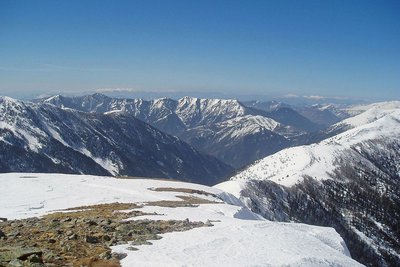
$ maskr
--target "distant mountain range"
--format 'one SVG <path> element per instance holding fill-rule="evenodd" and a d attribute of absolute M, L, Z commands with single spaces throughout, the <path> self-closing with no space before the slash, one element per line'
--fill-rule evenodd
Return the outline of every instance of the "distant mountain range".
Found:
<path fill-rule="evenodd" d="M 303 136 L 323 128 L 323 126 L 309 120 L 287 105 L 280 103 L 271 104 L 262 102 L 242 102 L 235 100 L 211 99 L 204 99 L 189 97 L 184 97 L 178 100 L 164 98 L 147 101 L 140 99 L 125 99 L 111 98 L 101 94 L 95 94 L 79 97 L 64 97 L 59 95 L 39 100 L 40 103 L 48 103 L 59 107 L 94 113 L 110 113 L 121 112 L 128 113 L 162 131 L 177 136 L 202 152 L 216 157 L 227 164 L 237 168 L 242 167 L 258 159 L 276 152 L 281 149 L 298 143 L 298 136 Z M 275 125 L 271 129 L 270 125 Z"/>
<path fill-rule="evenodd" d="M 48 104 L 29 104 L 6 97 L 0 97 L 0 172 L 50 172 L 73 173 L 96 174 L 100 175 L 161 177 L 172 178 L 206 184 L 215 184 L 233 171 L 231 167 L 210 156 L 202 154 L 177 138 L 164 133 L 126 113 L 116 112 L 107 114 L 85 113 L 70 109 L 64 109 Z"/>
<path fill-rule="evenodd" d="M 400 101 L 375 104 L 348 110 L 357 115 L 331 126 L 329 130 L 334 136 L 315 144 L 288 148 L 256 162 L 232 177 L 230 181 L 217 186 L 239 197 L 254 211 L 271 220 L 300 222 L 317 225 L 334 227 L 344 238 L 353 257 L 367 266 L 400 266 L 400 260 L 400 136 Z"/>

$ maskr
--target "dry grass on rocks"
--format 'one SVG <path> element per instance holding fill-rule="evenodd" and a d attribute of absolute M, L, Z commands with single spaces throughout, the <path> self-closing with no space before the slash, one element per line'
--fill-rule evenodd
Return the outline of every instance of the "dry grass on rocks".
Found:
<path fill-rule="evenodd" d="M 76 207 L 46 215 L 40 218 L 32 218 L 20 220 L 0 221 L 0 266 L 29 266 L 33 267 L 50 266 L 79 266 L 102 267 L 120 267 L 119 261 L 127 255 L 111 253 L 110 246 L 130 243 L 129 250 L 137 250 L 136 245 L 151 245 L 151 240 L 156 240 L 161 238 L 160 234 L 176 231 L 185 231 L 197 227 L 212 226 L 208 223 L 172 220 L 168 221 L 134 220 L 125 220 L 129 218 L 144 215 L 140 210 L 140 206 L 132 203 L 111 203 L 95 205 Z M 179 196 L 183 201 L 163 201 L 151 202 L 147 204 L 151 206 L 174 207 L 195 207 L 200 204 L 213 202 L 192 196 Z"/>

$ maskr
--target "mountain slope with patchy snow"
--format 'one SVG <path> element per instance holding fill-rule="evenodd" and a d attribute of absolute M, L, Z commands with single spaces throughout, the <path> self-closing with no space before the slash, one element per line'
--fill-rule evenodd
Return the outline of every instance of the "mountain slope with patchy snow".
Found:
<path fill-rule="evenodd" d="M 283 221 L 294 221 L 334 227 L 345 239 L 353 256 L 362 263 L 372 266 L 398 266 L 400 262 L 400 233 L 397 225 L 400 221 L 400 109 L 395 101 L 384 105 L 375 105 L 356 116 L 345 120 L 343 124 L 349 125 L 352 121 L 351 129 L 316 144 L 285 149 L 261 160 L 232 177 L 230 181 L 216 186 L 233 193 L 244 201 L 248 207 L 269 219 Z"/>
<path fill-rule="evenodd" d="M 220 159 L 224 162 L 229 162 L 234 168 L 240 168 L 256 160 L 271 154 L 289 146 L 291 141 L 278 133 L 286 132 L 288 129 L 272 119 L 261 116 L 246 115 L 248 116 L 239 117 L 228 120 L 222 122 L 209 125 L 196 127 L 188 130 L 180 136 L 181 139 L 191 144 L 198 150 L 216 157 Z"/>
<path fill-rule="evenodd" d="M 269 112 L 249 107 L 237 100 L 231 99 L 206 99 L 190 97 L 184 97 L 178 100 L 163 98 L 146 101 L 141 99 L 122 99 L 112 98 L 99 94 L 77 97 L 54 96 L 38 102 L 51 104 L 60 107 L 95 113 L 128 113 L 164 132 L 177 136 L 204 153 L 212 155 L 229 165 L 240 168 L 254 161 L 291 145 L 290 138 L 305 134 L 307 130 L 318 129 L 315 125 L 290 108 L 282 107 Z"/>
<path fill-rule="evenodd" d="M 172 232 L 161 235 L 161 240 L 154 240 L 148 245 L 135 245 L 138 250 L 129 249 L 130 244 L 122 244 L 112 247 L 113 251 L 125 256 L 121 261 L 122 266 L 158 266 L 162 265 L 175 266 L 362 266 L 350 258 L 346 246 L 340 236 L 331 228 L 319 227 L 301 224 L 269 222 L 241 206 L 236 206 L 241 203 L 232 196 L 218 189 L 199 185 L 170 181 L 135 179 L 120 179 L 105 177 L 74 175 L 14 173 L 12 174 L 0 174 L 0 203 L 0 217 L 6 217 L 10 220 L 16 218 L 25 218 L 33 216 L 42 216 L 57 210 L 79 206 L 116 202 L 137 203 L 144 206 L 135 209 L 152 215 L 136 216 L 128 220 L 179 220 L 212 222 L 213 226 L 197 228 L 181 232 Z M 159 201 L 181 201 L 183 197 L 194 197 L 206 200 L 207 204 L 169 208 L 159 206 Z M 42 247 L 39 242 L 36 248 Z"/>
<path fill-rule="evenodd" d="M 173 136 L 168 135 L 158 130 L 128 114 L 122 113 L 100 114 L 79 112 L 75 110 L 63 109 L 47 104 L 33 105 L 5 97 L 0 99 L 0 172 L 22 171 L 43 172 L 80 173 L 102 175 L 118 175 L 174 178 L 206 184 L 214 184 L 222 179 L 232 171 L 231 167 L 210 156 L 201 154 L 192 147 Z"/>
<path fill-rule="evenodd" d="M 368 160 L 356 149 L 358 145 L 369 141 L 378 140 L 382 142 L 394 140 L 398 140 L 400 136 L 400 109 L 397 109 L 388 111 L 384 110 L 376 120 L 370 123 L 365 123 L 355 128 L 315 144 L 305 146 L 293 147 L 285 149 L 275 154 L 261 160 L 231 178 L 232 180 L 239 179 L 267 179 L 286 186 L 291 186 L 302 180 L 302 177 L 309 176 L 318 179 L 329 179 L 335 168 L 339 165 L 338 159 L 347 160 L 355 162 Z M 366 114 L 362 114 L 352 118 L 352 121 L 361 121 L 368 122 L 369 120 L 364 118 Z"/>

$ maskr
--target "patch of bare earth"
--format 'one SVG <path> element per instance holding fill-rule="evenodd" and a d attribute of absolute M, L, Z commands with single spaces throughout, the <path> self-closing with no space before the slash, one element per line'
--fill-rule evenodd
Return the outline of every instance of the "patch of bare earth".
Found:
<path fill-rule="evenodd" d="M 161 187 L 157 188 L 153 188 L 149 190 L 151 190 L 159 192 L 177 192 L 193 194 L 197 194 L 201 195 L 210 196 L 217 198 L 219 197 L 217 195 L 201 190 L 199 190 L 187 188 L 182 188 L 164 187 Z"/>
<path fill-rule="evenodd" d="M 176 231 L 185 231 L 196 227 L 213 226 L 209 223 L 173 220 L 166 221 L 138 220 L 125 220 L 129 218 L 146 214 L 138 210 L 141 206 L 131 203 L 112 203 L 96 205 L 76 207 L 46 215 L 40 218 L 31 218 L 20 220 L 0 221 L 0 266 L 68 266 L 115 267 L 120 266 L 120 260 L 127 255 L 111 253 L 110 246 L 130 243 L 129 250 L 137 250 L 136 245 L 151 245 L 151 240 L 156 240 L 161 238 L 160 234 Z M 195 207 L 201 204 L 214 202 L 192 196 L 178 196 L 183 201 L 164 201 L 150 202 L 146 205 L 169 207 Z"/>

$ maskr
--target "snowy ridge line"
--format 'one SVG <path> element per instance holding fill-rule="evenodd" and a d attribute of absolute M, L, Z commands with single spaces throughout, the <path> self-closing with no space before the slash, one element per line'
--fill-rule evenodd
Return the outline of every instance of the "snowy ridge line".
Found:
<path fill-rule="evenodd" d="M 376 120 L 394 112 L 400 109 L 400 101 L 390 101 L 386 102 L 375 103 L 367 105 L 358 106 L 347 109 L 349 113 L 355 115 L 342 121 L 332 126 L 334 128 L 346 125 L 350 127 L 355 127 L 360 126 L 376 121 Z"/>
<path fill-rule="evenodd" d="M 351 148 L 362 142 L 379 139 L 382 140 L 400 138 L 400 108 L 395 110 L 383 111 L 377 116 L 375 120 L 359 126 L 315 144 L 288 148 L 281 151 L 256 162 L 245 170 L 237 174 L 230 179 L 234 180 L 245 179 L 270 180 L 285 186 L 291 186 L 300 181 L 302 181 L 304 176 L 307 175 L 316 179 L 330 179 L 330 175 L 336 167 L 334 160 L 341 156 L 348 158 L 354 158 L 363 161 L 367 160 Z M 349 153 L 349 155 L 344 155 L 344 152 Z"/>

